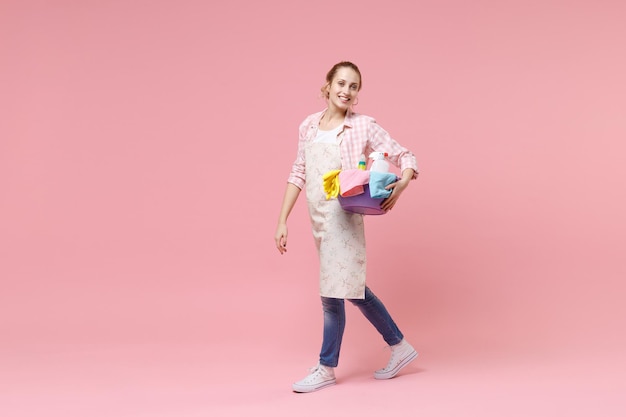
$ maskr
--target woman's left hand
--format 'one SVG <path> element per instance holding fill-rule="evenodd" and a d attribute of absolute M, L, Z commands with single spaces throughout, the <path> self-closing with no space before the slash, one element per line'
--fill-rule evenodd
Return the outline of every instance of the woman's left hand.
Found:
<path fill-rule="evenodd" d="M 392 209 L 395 205 L 402 192 L 408 187 L 410 179 L 403 178 L 396 182 L 389 185 L 384 188 L 392 191 L 391 195 L 382 202 L 381 207 L 386 212 Z"/>

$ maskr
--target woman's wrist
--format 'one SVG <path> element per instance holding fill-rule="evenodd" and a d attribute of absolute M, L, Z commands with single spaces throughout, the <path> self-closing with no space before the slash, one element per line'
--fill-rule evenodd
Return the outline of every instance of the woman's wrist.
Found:
<path fill-rule="evenodd" d="M 416 174 L 416 173 L 413 168 L 407 168 L 402 171 L 402 181 L 410 182 L 410 181 Z"/>

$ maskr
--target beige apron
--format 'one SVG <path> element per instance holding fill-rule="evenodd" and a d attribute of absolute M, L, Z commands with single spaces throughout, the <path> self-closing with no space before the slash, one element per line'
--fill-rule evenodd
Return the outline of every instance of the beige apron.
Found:
<path fill-rule="evenodd" d="M 363 215 L 344 212 L 336 198 L 327 199 L 323 187 L 323 175 L 330 170 L 342 169 L 339 144 L 319 143 L 310 140 L 305 147 L 306 176 L 305 181 L 307 202 L 311 221 L 313 234 L 320 260 L 320 296 L 331 298 L 363 299 L 365 291 L 366 263 L 365 240 Z"/>

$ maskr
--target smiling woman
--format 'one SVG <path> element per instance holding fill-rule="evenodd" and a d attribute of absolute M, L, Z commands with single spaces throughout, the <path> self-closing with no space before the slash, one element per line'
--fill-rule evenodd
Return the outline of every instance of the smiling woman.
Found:
<path fill-rule="evenodd" d="M 359 69 L 355 64 L 345 61 L 336 63 L 326 75 L 326 82 L 321 89 L 321 93 L 327 100 L 331 100 L 331 93 L 334 100 L 336 97 L 340 99 L 334 102 L 335 106 L 343 107 L 347 105 L 355 105 L 358 103 L 356 100 L 358 93 L 362 87 L 362 77 Z M 348 84 L 348 90 L 344 93 L 344 87 Z"/>
<path fill-rule="evenodd" d="M 327 108 L 306 118 L 301 125 L 297 157 L 288 180 L 275 236 L 276 245 L 281 255 L 287 252 L 287 219 L 302 189 L 306 187 L 307 203 L 320 263 L 320 292 L 324 314 L 323 340 L 318 363 L 305 378 L 292 385 L 295 392 L 310 392 L 335 384 L 334 369 L 337 365 L 345 326 L 345 299 L 356 305 L 391 347 L 391 358 L 385 367 L 374 372 L 375 379 L 390 379 L 417 357 L 417 352 L 406 340 L 383 304 L 366 285 L 366 257 L 363 215 L 343 211 L 337 199 L 327 199 L 323 187 L 323 174 L 334 170 L 357 169 L 361 155 L 376 152 L 385 152 L 392 163 L 402 170 L 402 178 L 386 187 L 391 194 L 380 206 L 385 211 L 391 210 L 411 180 L 417 178 L 417 163 L 413 154 L 394 140 L 370 117 L 352 112 L 362 85 L 360 70 L 355 64 L 343 61 L 333 66 L 326 76 L 326 82 L 321 90 L 327 102 Z"/>
<path fill-rule="evenodd" d="M 626 416 L 623 383 L 626 372 L 626 186 L 626 107 L 625 0 L 439 1 L 197 1 L 42 1 L 2 0 L 0 10 L 0 416 L 161 417 L 243 415 L 308 416 L 332 409 L 331 415 L 397 415 L 485 417 Z M 345 167 L 354 168 L 349 138 L 358 154 L 359 140 L 386 137 L 378 125 L 351 111 L 373 115 L 402 145 L 418 154 L 420 175 L 389 215 L 367 218 L 367 285 L 385 304 L 398 327 L 420 355 L 391 382 L 370 377 L 390 359 L 378 345 L 383 340 L 349 302 L 336 383 L 347 385 L 300 401 L 291 400 L 291 383 L 306 376 L 302 365 L 314 365 L 322 341 L 317 252 L 313 250 L 307 209 L 295 208 L 289 218 L 289 253 L 281 256 L 271 241 L 280 205 L 287 175 L 296 154 L 297 126 L 307 115 L 326 108 L 326 73 L 345 56 L 357 64 L 362 76 L 342 122 L 329 138 L 338 140 Z M 350 258 L 355 263 L 355 239 L 346 239 Z M 329 93 L 325 121 L 336 108 Z M 314 116 L 302 130 L 308 129 L 320 131 Z"/>

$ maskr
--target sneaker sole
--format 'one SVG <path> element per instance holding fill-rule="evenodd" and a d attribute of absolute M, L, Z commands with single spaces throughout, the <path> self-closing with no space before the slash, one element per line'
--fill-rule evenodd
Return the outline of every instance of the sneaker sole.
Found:
<path fill-rule="evenodd" d="M 417 358 L 418 352 L 414 350 L 414 351 L 402 360 L 398 364 L 392 371 L 384 373 L 380 373 L 374 372 L 374 378 L 380 380 L 390 379 L 397 375 L 404 367 Z"/>
<path fill-rule="evenodd" d="M 311 386 L 301 386 L 293 383 L 292 387 L 293 391 L 297 393 L 307 393 L 317 391 L 319 390 L 336 384 L 336 380 L 330 380 Z"/>

